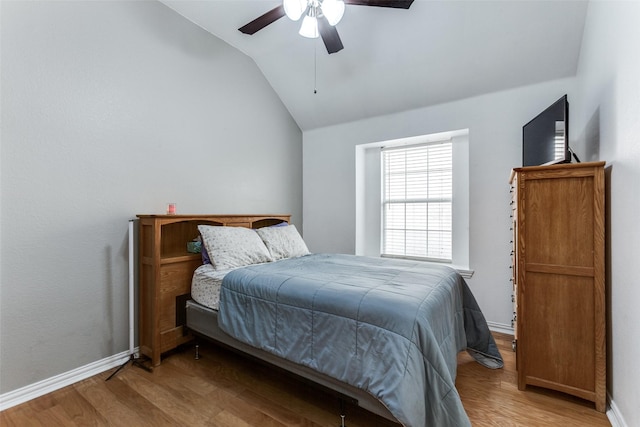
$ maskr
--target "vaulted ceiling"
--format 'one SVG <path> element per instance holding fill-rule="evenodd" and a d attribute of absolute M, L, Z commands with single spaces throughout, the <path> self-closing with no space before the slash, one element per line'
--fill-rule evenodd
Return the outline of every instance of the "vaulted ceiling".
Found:
<path fill-rule="evenodd" d="M 351 5 L 347 5 L 343 20 L 336 26 L 345 49 L 333 54 L 328 54 L 321 39 L 307 39 L 298 35 L 299 23 L 284 17 L 252 35 L 243 34 L 237 29 L 280 4 L 279 0 L 161 0 L 170 8 L 244 53 L 253 59 L 302 130 L 306 130 L 443 103 L 507 89 L 575 75 L 579 56 L 588 1 L 526 0 L 415 0 L 409 10 Z"/>

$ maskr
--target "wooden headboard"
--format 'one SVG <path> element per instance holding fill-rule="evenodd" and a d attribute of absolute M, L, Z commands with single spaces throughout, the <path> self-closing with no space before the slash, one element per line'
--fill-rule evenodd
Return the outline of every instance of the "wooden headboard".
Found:
<path fill-rule="evenodd" d="M 197 225 L 233 226 L 251 228 L 258 228 L 290 221 L 290 215 L 137 215 L 139 223 L 139 345 L 141 354 L 150 357 L 154 366 L 160 365 L 161 354 L 175 348 L 191 339 L 184 329 L 184 304 L 189 297 L 193 272 L 202 264 L 201 253 L 187 253 L 187 244 L 199 235 Z"/>

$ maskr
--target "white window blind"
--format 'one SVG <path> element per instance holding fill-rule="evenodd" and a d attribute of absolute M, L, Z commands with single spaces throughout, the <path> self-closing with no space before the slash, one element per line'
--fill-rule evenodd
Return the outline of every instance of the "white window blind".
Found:
<path fill-rule="evenodd" d="M 382 199 L 383 234 L 382 255 L 412 258 L 420 258 L 452 262 L 452 176 L 453 172 L 452 145 L 451 140 L 415 146 L 407 146 L 382 150 L 383 191 Z"/>

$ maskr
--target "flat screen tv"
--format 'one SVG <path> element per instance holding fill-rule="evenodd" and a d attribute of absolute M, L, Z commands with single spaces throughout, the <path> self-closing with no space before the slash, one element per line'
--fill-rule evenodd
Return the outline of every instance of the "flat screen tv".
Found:
<path fill-rule="evenodd" d="M 567 95 L 565 95 L 550 106 L 529 122 L 523 126 L 523 166 L 530 166 L 547 165 L 561 163 L 570 163 L 571 159 L 571 155 L 568 143 L 569 117 L 569 104 L 567 100 Z"/>

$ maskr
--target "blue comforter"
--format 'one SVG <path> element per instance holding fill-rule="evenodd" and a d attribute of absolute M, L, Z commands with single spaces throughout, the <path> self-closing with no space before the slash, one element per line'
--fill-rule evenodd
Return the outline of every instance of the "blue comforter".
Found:
<path fill-rule="evenodd" d="M 466 349 L 481 363 L 493 368 L 502 367 L 502 360 L 480 309 L 462 277 L 449 267 L 410 261 L 342 255 L 314 254 L 307 256 L 241 268 L 226 275 L 222 285 L 218 320 L 221 328 L 236 339 L 365 390 L 380 400 L 404 426 L 464 426 L 470 424 L 455 387 L 457 352 Z"/>

